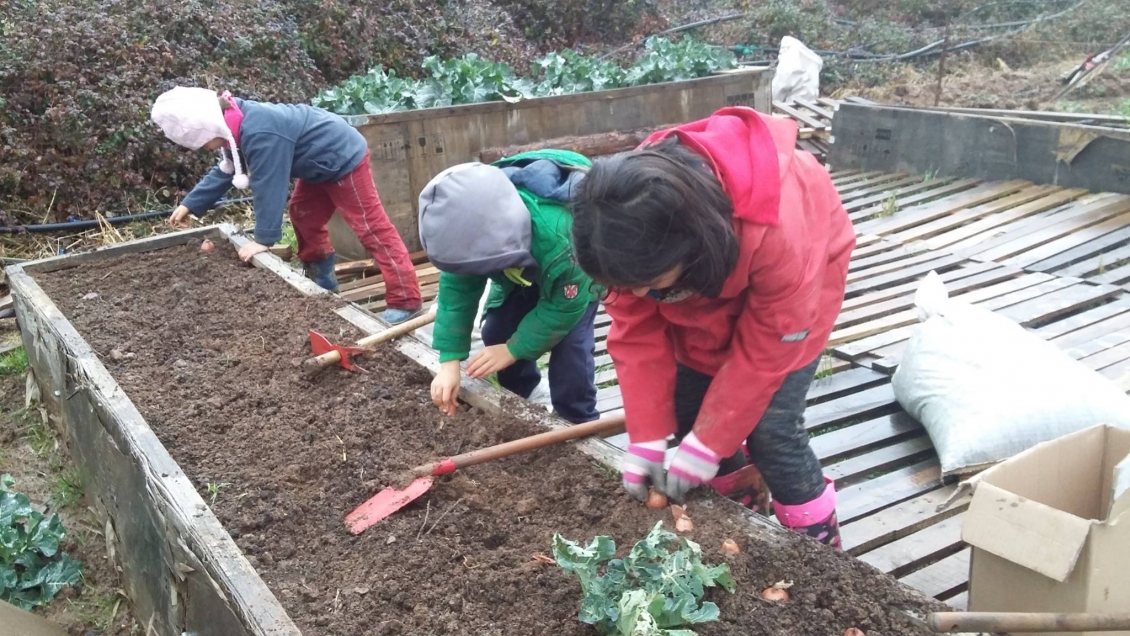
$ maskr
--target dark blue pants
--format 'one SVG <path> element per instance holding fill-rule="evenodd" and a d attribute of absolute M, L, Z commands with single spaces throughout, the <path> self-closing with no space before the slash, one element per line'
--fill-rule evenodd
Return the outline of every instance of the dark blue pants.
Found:
<path fill-rule="evenodd" d="M 594 382 L 594 322 L 599 304 L 593 302 L 576 326 L 551 350 L 548 370 L 552 405 L 559 416 L 573 423 L 581 423 L 598 419 L 599 413 L 596 409 L 596 390 Z M 502 305 L 486 312 L 481 332 L 483 345 L 490 346 L 506 343 L 516 331 L 523 318 L 536 306 L 539 299 L 538 286 L 532 286 L 513 290 Z M 520 360 L 497 374 L 500 386 L 525 398 L 529 397 L 541 381 L 541 374 L 534 360 Z"/>

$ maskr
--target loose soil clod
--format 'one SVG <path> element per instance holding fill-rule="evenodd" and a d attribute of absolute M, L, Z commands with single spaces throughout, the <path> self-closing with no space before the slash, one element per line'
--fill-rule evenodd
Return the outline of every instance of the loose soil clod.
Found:
<path fill-rule="evenodd" d="M 347 339 L 360 335 L 331 313 L 334 301 L 303 297 L 267 271 L 242 267 L 227 243 L 211 253 L 201 252 L 195 245 L 118 258 L 35 277 L 102 359 L 207 501 L 207 483 L 232 483 L 231 491 L 248 495 L 216 499 L 216 514 L 306 636 L 382 634 L 435 634 L 592 636 L 592 629 L 577 620 L 581 589 L 565 572 L 530 557 L 549 548 L 554 531 L 573 538 L 608 534 L 628 548 L 669 512 L 642 507 L 574 448 L 552 447 L 468 469 L 439 480 L 425 497 L 360 536 L 351 535 L 341 521 L 348 512 L 424 457 L 443 456 L 539 432 L 525 421 L 464 410 L 440 427 L 441 417 L 430 401 L 428 373 L 387 346 L 370 355 L 368 376 L 332 369 L 312 379 L 287 362 L 306 350 L 309 327 Z M 806 540 L 769 542 L 757 539 L 728 503 L 705 495 L 695 501 L 696 541 L 713 547 L 740 536 L 745 551 L 726 556 L 739 592 L 708 594 L 721 609 L 721 620 L 696 628 L 700 636 L 832 634 L 851 624 L 878 634 L 925 634 L 894 608 L 926 612 L 944 607 L 914 594 L 860 562 Z M 759 598 L 763 586 L 782 579 L 793 580 L 801 591 L 790 604 L 766 603 Z M 428 508 L 433 519 L 416 542 Z M 130 358 L 109 356 L 114 348 L 135 354 Z M 82 302 L 84 294 L 98 292 L 99 302 Z"/>

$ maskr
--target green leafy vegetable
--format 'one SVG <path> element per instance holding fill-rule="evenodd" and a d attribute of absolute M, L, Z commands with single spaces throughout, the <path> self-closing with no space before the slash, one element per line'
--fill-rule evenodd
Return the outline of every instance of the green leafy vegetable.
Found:
<path fill-rule="evenodd" d="M 609 536 L 598 536 L 584 547 L 555 533 L 553 540 L 554 557 L 559 566 L 578 577 L 584 594 L 578 620 L 594 626 L 602 634 L 625 636 L 694 636 L 695 632 L 680 627 L 718 620 L 719 608 L 712 602 L 701 602 L 707 588 L 718 586 L 732 593 L 736 587 L 727 565 L 709 566 L 702 562 L 702 552 L 699 544 L 662 529 L 661 522 L 656 524 L 646 537 L 635 545 L 624 559 L 613 559 L 617 546 Z"/>
<path fill-rule="evenodd" d="M 0 476 L 0 599 L 28 610 L 49 603 L 60 590 L 69 585 L 76 585 L 82 576 L 82 565 L 59 551 L 60 545 L 66 534 L 61 522 L 54 513 L 48 517 L 35 509 L 26 495 L 11 491 L 16 481 L 9 475 Z"/>
<path fill-rule="evenodd" d="M 343 115 L 376 114 L 415 109 L 504 100 L 512 102 L 532 97 L 569 94 L 704 77 L 718 70 L 735 67 L 734 55 L 728 50 L 713 47 L 686 37 L 677 43 L 653 36 L 645 42 L 643 55 L 634 65 L 625 69 L 612 62 L 584 55 L 571 50 L 550 54 L 535 62 L 533 78 L 517 77 L 509 66 L 489 61 L 471 53 L 459 58 L 443 60 L 433 56 L 422 61 L 426 78 L 418 80 L 397 77 L 393 71 L 378 67 L 366 74 L 351 77 L 341 85 L 321 91 L 313 100 L 313 104 Z"/>

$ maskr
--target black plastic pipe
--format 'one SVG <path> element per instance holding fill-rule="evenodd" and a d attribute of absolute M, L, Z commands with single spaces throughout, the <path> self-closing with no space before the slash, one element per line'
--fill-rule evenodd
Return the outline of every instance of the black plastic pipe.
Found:
<path fill-rule="evenodd" d="M 0 226 L 0 234 L 39 233 L 92 229 L 100 227 L 100 221 L 95 220 L 79 220 L 67 222 L 16 226 Z M 105 217 L 105 221 L 112 225 L 117 225 L 142 220 L 171 215 L 173 209 L 158 211 L 153 211 L 123 216 Z M 222 200 L 216 204 L 216 208 L 241 203 L 252 202 L 252 196 L 234 199 Z"/>

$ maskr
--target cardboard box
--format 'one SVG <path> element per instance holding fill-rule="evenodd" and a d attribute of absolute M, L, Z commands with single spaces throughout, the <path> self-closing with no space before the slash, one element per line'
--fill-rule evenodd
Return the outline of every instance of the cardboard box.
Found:
<path fill-rule="evenodd" d="M 67 632 L 57 625 L 0 600 L 0 636 L 68 636 Z"/>
<path fill-rule="evenodd" d="M 974 480 L 974 494 L 963 525 L 963 539 L 972 546 L 969 611 L 1040 612 L 1126 612 L 1130 604 L 1130 432 L 1107 426 L 1098 426 L 1039 445 L 984 472 Z M 1130 636 L 1130 631 L 1116 633 Z"/>

